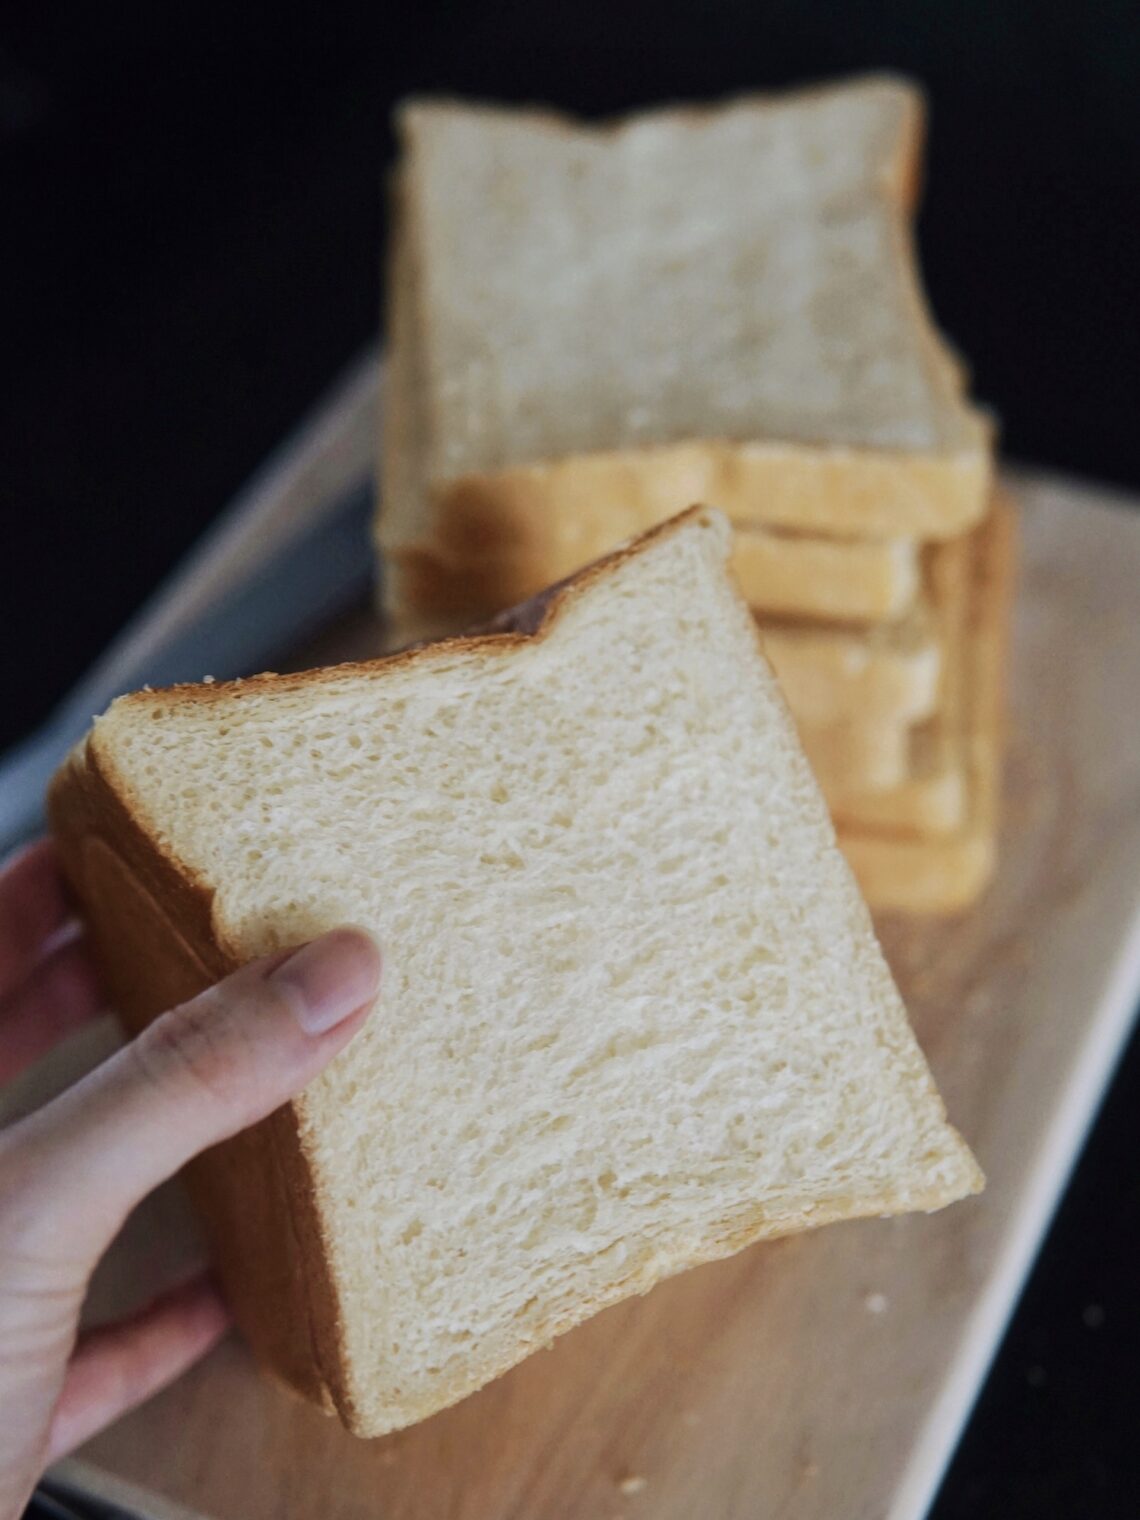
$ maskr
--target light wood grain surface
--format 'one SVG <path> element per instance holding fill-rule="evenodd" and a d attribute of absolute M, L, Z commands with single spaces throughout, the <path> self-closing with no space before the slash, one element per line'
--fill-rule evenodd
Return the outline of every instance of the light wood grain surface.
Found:
<path fill-rule="evenodd" d="M 934 1216 L 839 1225 L 703 1267 L 599 1316 L 469 1400 L 414 1429 L 363 1444 L 257 1375 L 240 1344 L 230 1341 L 174 1388 L 88 1445 L 82 1457 L 95 1468 L 219 1520 L 377 1520 L 636 1520 L 757 1520 L 910 1520 L 924 1513 L 1127 1031 L 1140 975 L 1140 518 L 1087 487 L 1029 476 L 1012 482 L 1025 508 L 1001 864 L 998 879 L 978 908 L 953 923 L 882 922 L 884 943 L 952 1117 L 973 1145 L 990 1180 L 984 1195 Z M 92 1306 L 97 1314 L 140 1297 L 195 1250 L 179 1194 L 169 1188 L 137 1216 L 103 1271 Z M 341 630 L 320 654 L 357 653 L 376 637 L 363 623 Z"/>

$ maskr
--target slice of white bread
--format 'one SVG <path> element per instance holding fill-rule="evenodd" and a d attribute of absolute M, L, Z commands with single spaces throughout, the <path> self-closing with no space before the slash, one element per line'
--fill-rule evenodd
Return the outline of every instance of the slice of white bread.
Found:
<path fill-rule="evenodd" d="M 968 709 L 967 694 L 976 684 L 975 666 L 982 653 L 977 639 L 969 636 L 974 552 L 969 536 L 929 548 L 928 578 L 938 607 L 943 654 L 937 713 L 910 729 L 899 783 L 882 787 L 864 784 L 859 766 L 848 766 L 833 785 L 823 787 L 835 821 L 846 826 L 913 830 L 922 834 L 945 834 L 958 830 L 966 820 L 969 803 L 968 751 L 970 746 L 969 721 L 989 723 L 995 714 Z M 984 524 L 975 533 L 986 532 Z"/>
<path fill-rule="evenodd" d="M 926 538 L 960 533 L 983 513 L 991 471 L 990 426 L 962 397 L 962 371 L 933 326 L 918 277 L 910 217 L 923 106 L 916 88 L 891 78 L 872 78 L 768 98 L 747 98 L 709 109 L 667 109 L 598 128 L 542 112 L 416 101 L 401 110 L 400 218 L 389 293 L 394 399 L 383 441 L 381 547 L 513 545 L 549 564 L 572 542 L 588 553 L 661 520 L 693 497 L 712 501 L 735 518 L 807 531 Z"/>
<path fill-rule="evenodd" d="M 961 828 L 941 836 L 906 827 L 839 827 L 840 843 L 873 909 L 947 914 L 968 907 L 986 887 L 995 867 L 1003 737 L 1004 678 L 1010 630 L 1016 551 L 1016 509 L 1008 497 L 1000 496 L 984 525 L 973 537 L 972 597 L 966 638 L 965 743 L 966 810 Z"/>
<path fill-rule="evenodd" d="M 874 621 L 899 618 L 915 601 L 921 582 L 919 544 L 913 539 L 840 539 L 737 524 L 731 566 L 746 600 L 759 612 L 840 621 Z M 384 563 L 384 604 L 398 614 L 454 616 L 458 622 L 491 614 L 533 595 L 545 585 L 566 577 L 615 546 L 606 541 L 580 557 L 581 546 L 547 563 L 538 557 L 508 550 L 496 555 L 464 555 L 437 547 L 394 548 Z"/>
<path fill-rule="evenodd" d="M 582 1319 L 665 1276 L 756 1241 L 834 1220 L 940 1207 L 982 1185 L 974 1160 L 947 1120 L 746 609 L 727 574 L 729 524 L 698 507 L 551 592 L 495 633 L 443 642 L 365 665 L 134 695 L 115 702 L 54 784 L 50 807 L 66 867 L 130 1026 L 241 962 L 349 920 L 370 928 L 385 948 L 382 1004 L 355 1041 L 300 1097 L 262 1125 L 200 1159 L 195 1172 L 235 1311 L 263 1359 L 363 1435 L 407 1425 L 460 1398 Z"/>
<path fill-rule="evenodd" d="M 936 710 L 943 658 L 939 610 L 925 595 L 905 617 L 895 622 L 843 627 L 807 621 L 758 618 L 763 647 L 779 678 L 790 707 L 798 722 L 822 726 L 849 723 L 866 725 L 885 719 L 897 724 L 919 722 Z"/>

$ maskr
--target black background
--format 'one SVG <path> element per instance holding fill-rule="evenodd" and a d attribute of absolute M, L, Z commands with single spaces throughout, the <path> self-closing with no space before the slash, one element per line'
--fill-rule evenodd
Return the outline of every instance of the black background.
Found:
<path fill-rule="evenodd" d="M 541 0 L 262 12 L 250 6 L 36 4 L 0 7 L 0 154 L 2 158 L 0 501 L 5 630 L 0 745 L 36 723 L 377 326 L 389 105 L 408 90 L 442 88 L 512 100 L 546 100 L 595 115 L 655 101 L 795 83 L 867 67 L 904 68 L 925 82 L 933 108 L 921 250 L 937 315 L 971 360 L 977 393 L 998 409 L 1009 455 L 1140 487 L 1140 89 L 1140 7 L 1131 0 L 1085 5 L 874 3 L 545 3 Z M 1135 1140 L 1140 1054 L 1134 1047 L 1112 1093 L 935 1509 L 936 1517 L 1140 1515 L 1140 1316 L 1134 1284 L 1140 1199 Z"/>

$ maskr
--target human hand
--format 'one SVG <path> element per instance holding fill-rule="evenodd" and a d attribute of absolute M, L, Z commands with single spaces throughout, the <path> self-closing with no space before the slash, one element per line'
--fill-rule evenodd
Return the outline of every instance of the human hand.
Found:
<path fill-rule="evenodd" d="M 166 1293 L 129 1320 L 78 1336 L 78 1317 L 93 1268 L 135 1204 L 199 1152 L 264 1117 L 312 1080 L 363 1025 L 377 991 L 381 963 L 375 943 L 359 929 L 338 929 L 298 949 L 255 962 L 158 1020 L 89 1075 L 36 1112 L 0 1132 L 0 1520 L 16 1520 L 44 1466 L 174 1379 L 217 1341 L 228 1326 L 225 1305 L 205 1275 Z M 41 840 L 0 870 L 0 1085 L 101 1009 L 97 985 L 62 885 L 52 843 Z"/>

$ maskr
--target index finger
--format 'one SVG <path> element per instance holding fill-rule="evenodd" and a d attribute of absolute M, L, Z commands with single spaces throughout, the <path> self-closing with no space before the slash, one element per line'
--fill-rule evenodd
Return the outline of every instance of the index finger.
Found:
<path fill-rule="evenodd" d="M 381 956 L 371 936 L 353 928 L 333 930 L 285 955 L 253 962 L 185 1004 L 160 1016 L 143 1033 L 50 1103 L 0 1133 L 0 1231 L 36 1244 L 41 1255 L 89 1263 L 101 1254 L 133 1206 L 193 1156 L 268 1115 L 314 1079 L 359 1028 L 377 993 Z"/>
<path fill-rule="evenodd" d="M 43 838 L 26 847 L 0 865 L 0 999 L 12 992 L 23 983 L 52 947 L 54 938 L 74 916 L 65 888 L 54 843 L 51 839 Z"/>

